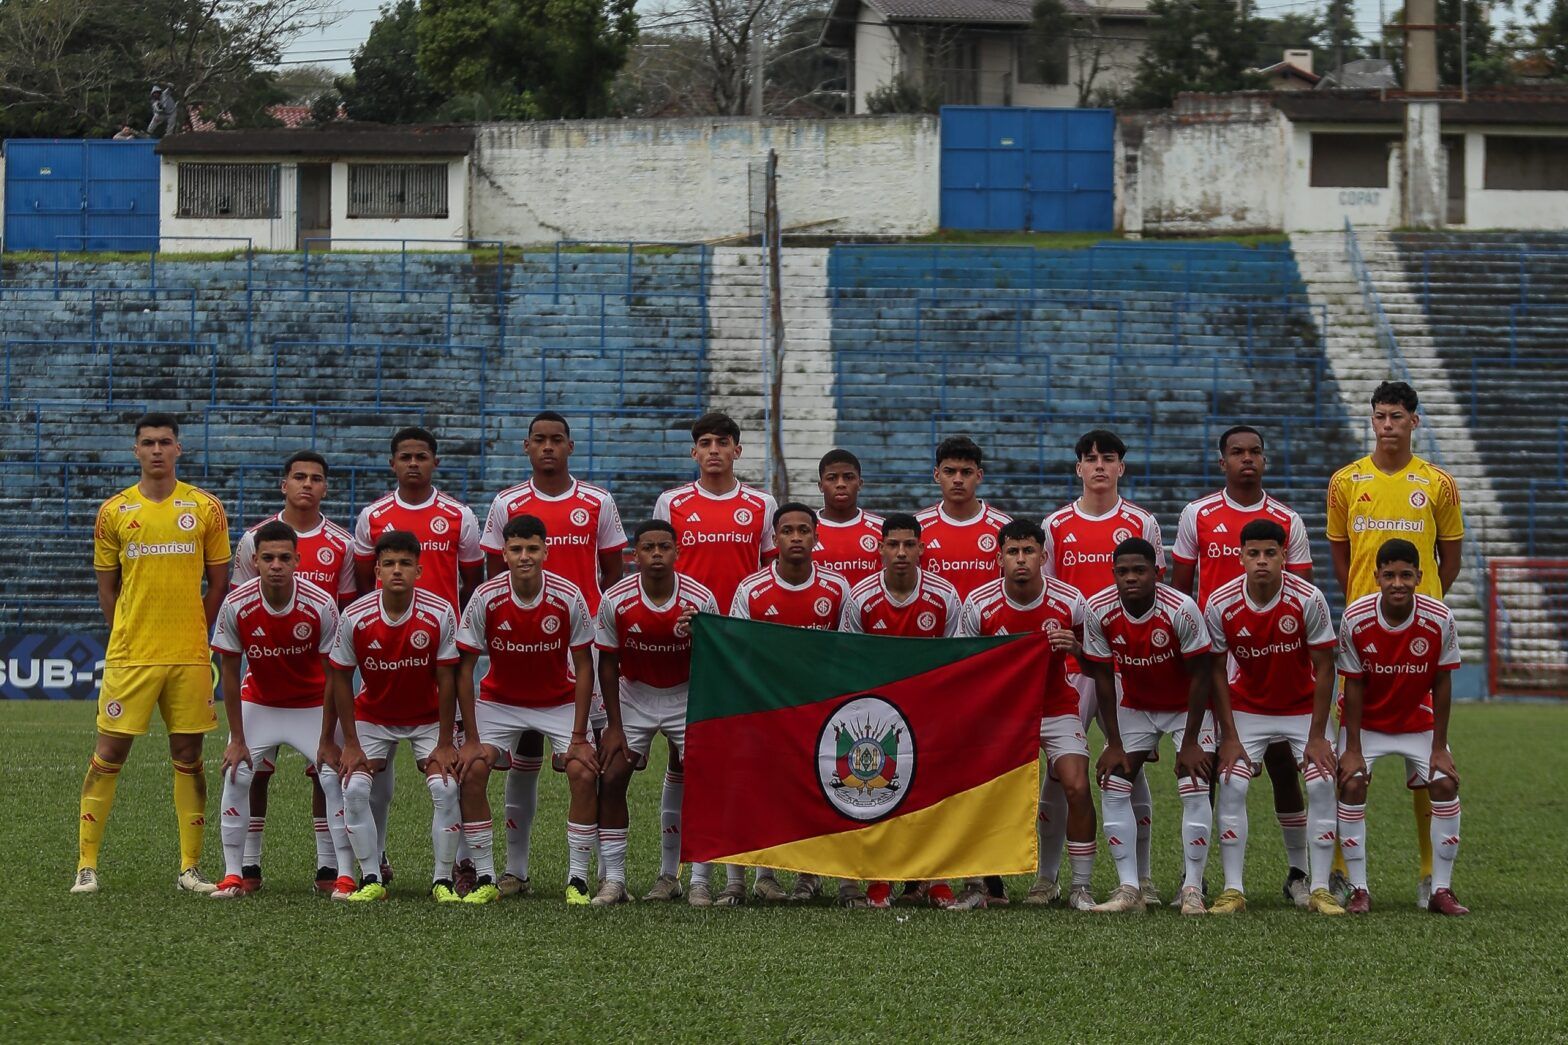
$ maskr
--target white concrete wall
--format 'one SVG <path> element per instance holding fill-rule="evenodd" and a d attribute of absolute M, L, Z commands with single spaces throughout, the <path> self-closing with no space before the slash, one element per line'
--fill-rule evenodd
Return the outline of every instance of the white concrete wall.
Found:
<path fill-rule="evenodd" d="M 1346 218 L 1355 226 L 1395 227 L 1401 224 L 1402 212 L 1400 149 L 1390 150 L 1386 188 L 1312 187 L 1311 182 L 1311 133 L 1374 133 L 1387 136 L 1389 128 L 1381 126 L 1370 128 L 1366 125 L 1291 124 L 1289 136 L 1285 225 L 1287 231 L 1326 231 L 1342 229 Z"/>
<path fill-rule="evenodd" d="M 853 113 L 862 114 L 867 113 L 866 100 L 867 95 L 894 79 L 901 70 L 900 48 L 888 25 L 865 5 L 861 5 L 858 12 L 852 56 L 853 62 Z"/>
<path fill-rule="evenodd" d="M 937 118 L 932 115 L 819 120 L 693 118 L 488 124 L 479 128 L 473 160 L 472 226 L 475 236 L 528 244 L 562 240 L 703 240 L 743 234 L 748 230 L 750 165 L 765 159 L 770 148 L 778 151 L 781 219 L 786 228 L 809 226 L 812 233 L 901 235 L 927 233 L 937 227 L 940 147 Z"/>
<path fill-rule="evenodd" d="M 1568 136 L 1568 129 L 1531 128 L 1528 132 L 1504 128 L 1465 129 L 1466 227 L 1477 229 L 1511 228 L 1554 229 L 1568 228 L 1568 191 L 1485 190 L 1485 139 L 1488 135 L 1527 134 L 1531 136 Z"/>
<path fill-rule="evenodd" d="M 1279 112 L 1255 98 L 1208 100 L 1178 115 L 1163 114 L 1144 124 L 1138 158 L 1137 200 L 1142 216 L 1137 225 L 1147 234 L 1196 233 L 1236 233 L 1279 230 L 1284 227 L 1288 122 Z M 1134 220 L 1124 217 L 1124 227 L 1133 226 Z"/>
<path fill-rule="evenodd" d="M 453 250 L 461 249 L 468 234 L 468 162 L 466 156 L 448 159 L 448 216 L 444 218 L 368 218 L 354 219 L 348 217 L 348 164 L 435 162 L 431 158 L 414 156 L 382 157 L 357 157 L 332 163 L 332 236 L 334 249 L 375 249 L 375 243 L 355 243 L 355 239 L 372 240 L 402 239 L 435 241 L 408 245 L 411 249 L 440 250 L 448 242 Z"/>
<path fill-rule="evenodd" d="M 293 162 L 280 164 L 280 202 L 279 217 L 271 219 L 205 218 L 185 218 L 177 215 L 178 191 L 178 165 L 183 162 L 208 162 L 190 157 L 162 156 L 160 160 L 160 249 L 165 252 L 188 251 L 214 251 L 244 247 L 244 239 L 249 239 L 257 250 L 297 250 L 297 168 Z M 237 163 L 277 163 L 277 157 L 233 156 L 210 162 Z M 233 237 L 232 242 L 197 239 L 184 240 L 180 237 Z"/>

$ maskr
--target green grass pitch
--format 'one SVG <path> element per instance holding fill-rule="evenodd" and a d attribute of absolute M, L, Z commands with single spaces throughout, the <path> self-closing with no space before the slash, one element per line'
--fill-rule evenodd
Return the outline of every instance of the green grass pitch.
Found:
<path fill-rule="evenodd" d="M 1183 919 L 1170 910 L 1117 919 L 1021 906 L 963 914 L 927 910 L 845 912 L 826 906 L 701 910 L 640 903 L 613 910 L 567 909 L 558 896 L 564 869 L 564 780 L 544 774 L 531 877 L 544 896 L 481 908 L 436 906 L 422 894 L 429 866 L 428 797 L 404 753 L 392 815 L 392 854 L 398 874 L 390 902 L 366 908 L 323 902 L 309 893 L 314 851 L 301 760 L 285 755 L 274 786 L 261 895 L 228 904 L 174 892 L 176 841 L 166 744 L 158 734 L 140 741 L 121 781 L 101 864 L 105 891 L 94 898 L 66 894 L 74 867 L 76 800 L 93 729 L 89 704 L 13 703 L 0 707 L 0 824 L 0 937 L 7 941 L 0 997 L 0 1036 L 7 1040 L 433 1041 L 574 1039 L 904 1041 L 919 1040 L 1560 1041 L 1568 1039 L 1568 822 L 1561 745 L 1568 732 L 1568 706 L 1459 706 L 1452 730 L 1466 808 L 1455 889 L 1474 915 L 1447 921 L 1415 910 L 1413 831 L 1399 768 L 1386 763 L 1375 782 L 1368 819 L 1374 915 L 1366 919 L 1313 919 L 1280 899 L 1283 859 L 1266 783 L 1254 785 L 1248 913 L 1231 919 Z M 639 893 L 656 873 L 658 769 L 634 781 L 630 872 Z M 1155 877 L 1168 894 L 1179 872 L 1178 804 L 1167 758 L 1155 771 Z M 220 873 L 216 766 L 222 743 L 207 744 L 210 798 L 205 869 Z M 1112 884 L 1108 857 L 1101 852 L 1095 888 L 1102 897 Z"/>

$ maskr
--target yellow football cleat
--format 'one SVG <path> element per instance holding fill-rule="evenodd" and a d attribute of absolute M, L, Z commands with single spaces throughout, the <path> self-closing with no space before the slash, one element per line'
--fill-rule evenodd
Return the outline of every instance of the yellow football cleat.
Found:
<path fill-rule="evenodd" d="M 1244 912 L 1247 906 L 1245 896 L 1239 889 L 1224 889 L 1209 907 L 1208 914 L 1231 914 Z"/>
<path fill-rule="evenodd" d="M 1311 893 L 1308 901 L 1307 908 L 1310 912 L 1327 915 L 1342 915 L 1346 913 L 1345 909 L 1328 889 L 1318 888 Z"/>
<path fill-rule="evenodd" d="M 437 882 L 431 885 L 430 894 L 437 903 L 452 903 L 461 902 L 462 899 L 450 883 L 443 882 Z"/>
<path fill-rule="evenodd" d="M 387 888 L 379 881 L 374 881 L 362 885 L 356 890 L 347 896 L 346 902 L 368 902 L 381 901 L 387 899 Z"/>
<path fill-rule="evenodd" d="M 467 895 L 462 898 L 462 902 L 470 904 L 485 904 L 497 901 L 501 898 L 500 889 L 489 881 L 474 887 Z"/>
<path fill-rule="evenodd" d="M 568 884 L 565 891 L 565 900 L 568 905 L 575 906 L 584 906 L 589 905 L 593 902 L 588 894 L 586 884 L 577 879 L 573 879 Z"/>

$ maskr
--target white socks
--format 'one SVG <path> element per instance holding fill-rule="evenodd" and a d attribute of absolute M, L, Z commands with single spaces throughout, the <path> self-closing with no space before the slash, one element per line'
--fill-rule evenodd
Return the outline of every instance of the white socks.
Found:
<path fill-rule="evenodd" d="M 1220 780 L 1217 807 L 1219 822 L 1219 841 L 1224 877 L 1224 888 L 1244 892 L 1244 869 L 1248 831 L 1247 796 L 1252 776 L 1251 765 L 1244 761 L 1230 766 L 1220 766 Z"/>
<path fill-rule="evenodd" d="M 355 860 L 359 864 L 361 878 L 379 875 L 381 849 L 379 832 L 371 810 L 374 787 L 373 775 L 368 772 L 359 772 L 352 775 L 343 785 L 343 809 L 346 832 Z M 340 875 L 349 873 L 345 868 L 339 867 Z"/>
<path fill-rule="evenodd" d="M 1091 883 L 1093 867 L 1096 853 L 1096 841 L 1091 840 L 1084 842 L 1067 841 L 1066 847 L 1069 856 L 1072 876 L 1070 884 L 1074 887 L 1088 887 Z"/>
<path fill-rule="evenodd" d="M 1136 850 L 1136 822 L 1132 801 L 1133 785 L 1131 781 L 1112 774 L 1103 785 L 1101 818 L 1103 830 L 1121 885 L 1138 888 L 1139 878 Z"/>
<path fill-rule="evenodd" d="M 627 880 L 625 866 L 628 828 L 605 828 L 589 824 L 569 823 L 567 827 L 569 861 L 568 880 L 575 877 L 587 883 L 590 857 L 597 846 L 600 854 L 600 869 L 604 880 L 618 882 L 624 886 Z"/>
<path fill-rule="evenodd" d="M 1460 842 L 1460 802 L 1457 796 L 1449 801 L 1432 803 L 1431 837 L 1433 857 L 1432 891 L 1451 888 L 1453 868 Z"/>
<path fill-rule="evenodd" d="M 462 826 L 462 837 L 474 867 L 476 879 L 487 879 L 493 882 L 495 877 L 493 850 L 493 820 L 487 819 L 483 821 L 463 821 Z"/>
<path fill-rule="evenodd" d="M 681 808 L 684 791 L 684 773 L 666 771 L 661 798 L 661 842 L 660 875 L 678 876 L 680 861 L 680 848 Z"/>
<path fill-rule="evenodd" d="M 455 778 L 443 779 L 438 772 L 425 777 L 433 803 L 431 833 L 434 861 L 432 881 L 451 880 L 459 840 L 462 835 L 460 808 L 460 786 Z"/>
<path fill-rule="evenodd" d="M 1213 816 L 1210 804 L 1208 783 L 1200 778 L 1184 777 L 1178 779 L 1178 790 L 1181 796 L 1183 811 L 1182 833 L 1185 868 L 1184 886 L 1201 888 L 1209 850 L 1209 838 Z"/>
<path fill-rule="evenodd" d="M 1307 822 L 1303 830 L 1304 835 L 1310 834 L 1309 869 L 1310 888 L 1314 890 L 1327 887 L 1332 868 L 1336 831 L 1336 783 L 1332 776 L 1324 774 L 1310 764 L 1305 771 L 1307 810 L 1304 816 Z"/>
<path fill-rule="evenodd" d="M 380 858 L 387 852 L 387 830 L 388 814 L 394 791 L 395 781 L 394 761 L 395 749 L 388 754 L 383 771 L 373 774 L 370 798 L 370 807 L 375 829 L 375 843 L 378 858 L 376 864 L 378 871 Z"/>
<path fill-rule="evenodd" d="M 1066 841 L 1066 826 L 1068 811 L 1066 795 L 1059 782 L 1052 778 L 1047 767 L 1044 775 L 1038 807 L 1037 834 L 1039 853 L 1039 869 L 1037 878 L 1058 881 L 1064 845 Z"/>
<path fill-rule="evenodd" d="M 1291 813 L 1276 813 L 1276 818 L 1281 830 L 1283 842 L 1289 866 L 1296 869 L 1307 870 L 1308 852 L 1308 829 L 1309 813 L 1305 811 Z M 1333 797 L 1329 799 L 1332 806 Z"/>
<path fill-rule="evenodd" d="M 1133 789 L 1131 798 L 1136 824 L 1137 866 L 1140 880 L 1151 878 L 1152 810 L 1152 797 L 1146 777 L 1146 767 L 1141 767 L 1132 781 Z"/>
<path fill-rule="evenodd" d="M 1341 851 L 1346 866 L 1347 876 L 1353 888 L 1365 889 L 1367 885 L 1365 842 L 1365 804 L 1355 805 L 1339 802 L 1337 807 L 1338 832 Z"/>
<path fill-rule="evenodd" d="M 222 789 L 220 826 L 226 875 L 240 875 L 244 866 L 252 822 L 261 819 L 250 817 L 248 813 L 251 788 L 255 773 L 249 764 L 241 763 L 232 775 L 228 772 L 222 773 Z M 259 829 L 255 833 L 258 851 L 261 833 Z"/>
<path fill-rule="evenodd" d="M 506 860 L 506 872 L 522 879 L 528 879 L 532 826 L 536 814 L 538 798 L 538 779 L 543 763 L 542 757 L 520 757 L 513 752 L 511 769 L 506 773 L 504 789 L 504 809 L 507 853 Z"/>

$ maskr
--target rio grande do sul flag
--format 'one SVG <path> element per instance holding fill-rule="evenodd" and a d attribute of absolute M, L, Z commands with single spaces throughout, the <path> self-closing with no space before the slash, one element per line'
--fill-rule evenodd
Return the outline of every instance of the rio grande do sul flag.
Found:
<path fill-rule="evenodd" d="M 1032 873 L 1037 863 L 1038 743 L 1049 648 L 1043 635 L 964 639 L 908 639 L 806 630 L 701 614 L 695 620 L 685 759 L 682 858 L 787 869 L 843 878 L 912 880 Z"/>

